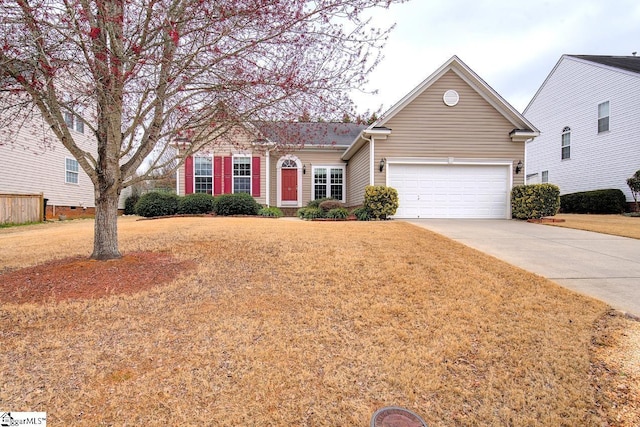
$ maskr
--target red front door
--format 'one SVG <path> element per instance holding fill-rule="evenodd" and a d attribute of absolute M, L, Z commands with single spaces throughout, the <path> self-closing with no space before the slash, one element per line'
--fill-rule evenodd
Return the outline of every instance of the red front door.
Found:
<path fill-rule="evenodd" d="M 297 201 L 297 169 L 281 169 L 282 177 L 282 187 L 281 191 L 282 195 L 282 201 Z"/>

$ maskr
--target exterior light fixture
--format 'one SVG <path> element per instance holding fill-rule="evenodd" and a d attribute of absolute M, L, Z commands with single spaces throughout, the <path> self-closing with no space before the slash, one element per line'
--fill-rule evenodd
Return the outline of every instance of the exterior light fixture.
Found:
<path fill-rule="evenodd" d="M 302 170 L 303 174 L 306 174 L 306 165 L 303 164 L 303 166 Z"/>
<path fill-rule="evenodd" d="M 384 168 L 386 160 L 384 159 L 386 158 L 382 158 L 380 161 L 379 166 L 379 171 L 382 172 Z"/>
<path fill-rule="evenodd" d="M 523 165 L 522 161 L 518 161 L 518 162 L 515 169 L 515 173 L 518 174 L 522 171 L 523 167 Z"/>

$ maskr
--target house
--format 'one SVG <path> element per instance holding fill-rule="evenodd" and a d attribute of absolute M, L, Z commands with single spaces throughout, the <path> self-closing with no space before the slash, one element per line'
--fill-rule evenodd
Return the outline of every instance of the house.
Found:
<path fill-rule="evenodd" d="M 49 219 L 64 215 L 68 217 L 90 216 L 94 214 L 94 188 L 91 181 L 68 150 L 59 142 L 41 117 L 37 116 L 18 126 L 3 130 L 0 141 L 0 194 L 43 194 L 47 205 L 45 217 Z M 95 139 L 86 131 L 83 118 L 65 112 L 65 120 L 78 145 L 85 151 L 96 152 Z"/>
<path fill-rule="evenodd" d="M 611 188 L 622 190 L 630 203 L 633 199 L 626 182 L 640 167 L 640 129 L 637 124 L 640 119 L 640 57 L 625 56 L 563 55 L 556 64 L 524 111 L 525 118 L 536 123 L 541 132 L 540 136 L 526 145 L 526 174 L 528 183 L 552 183 L 559 186 L 561 194 Z"/>
<path fill-rule="evenodd" d="M 378 121 L 367 127 L 354 124 L 320 123 L 260 123 L 244 126 L 186 160 L 179 173 L 178 193 L 205 192 L 215 194 L 249 191 L 260 204 L 285 208 L 301 208 L 310 200 L 325 197 L 332 197 L 342 201 L 348 208 L 362 205 L 366 185 L 387 185 L 398 189 L 400 206 L 395 218 L 510 218 L 510 190 L 513 185 L 525 183 L 522 168 L 526 141 L 539 135 L 537 129 L 455 55 L 383 115 Z"/>

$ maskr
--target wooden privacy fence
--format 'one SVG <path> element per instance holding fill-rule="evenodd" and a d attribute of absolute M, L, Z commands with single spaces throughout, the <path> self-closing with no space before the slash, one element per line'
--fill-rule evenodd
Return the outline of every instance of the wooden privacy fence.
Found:
<path fill-rule="evenodd" d="M 0 193 L 0 224 L 4 224 L 8 223 L 15 224 L 19 224 L 31 222 L 42 222 L 44 219 L 44 201 L 43 194 L 4 194 Z"/>

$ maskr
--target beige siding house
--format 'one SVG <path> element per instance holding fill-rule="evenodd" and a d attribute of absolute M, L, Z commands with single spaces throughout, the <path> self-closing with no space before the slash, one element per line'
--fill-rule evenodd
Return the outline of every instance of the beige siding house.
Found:
<path fill-rule="evenodd" d="M 538 130 L 460 60 L 454 56 L 370 126 L 329 123 L 280 123 L 258 124 L 242 150 L 238 151 L 237 144 L 227 144 L 217 141 L 207 156 L 206 185 L 201 187 L 201 153 L 186 161 L 181 174 L 184 182 L 178 186 L 179 195 L 201 190 L 216 194 L 242 191 L 251 192 L 260 204 L 285 208 L 300 208 L 313 199 L 328 197 L 339 199 L 348 207 L 361 206 L 366 185 L 386 185 L 398 189 L 400 206 L 395 218 L 507 218 L 511 216 L 509 198 L 512 186 L 524 183 L 525 142 L 538 136 Z M 241 173 L 250 175 L 255 187 L 236 187 L 235 180 L 247 180 Z M 241 160 L 237 156 L 251 156 L 252 162 Z"/>
<path fill-rule="evenodd" d="M 387 112 L 375 123 L 363 132 L 341 158 L 349 162 L 364 150 L 370 155 L 371 184 L 392 186 L 398 190 L 400 205 L 395 217 L 406 218 L 510 218 L 510 190 L 515 185 L 525 183 L 523 170 L 525 142 L 537 136 L 538 130 L 460 60 L 454 56 Z"/>

